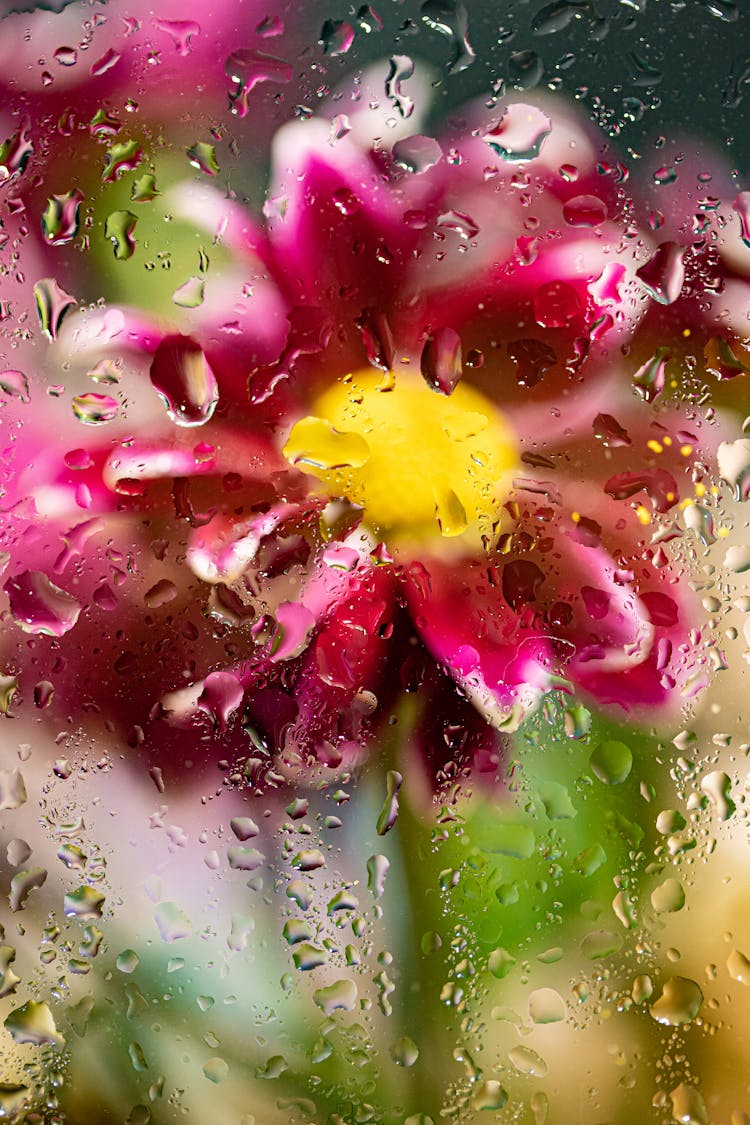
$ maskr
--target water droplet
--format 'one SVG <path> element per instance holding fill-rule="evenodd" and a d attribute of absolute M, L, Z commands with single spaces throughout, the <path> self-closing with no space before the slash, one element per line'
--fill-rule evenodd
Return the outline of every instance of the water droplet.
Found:
<path fill-rule="evenodd" d="M 328 956 L 326 951 L 308 942 L 302 942 L 295 946 L 292 957 L 295 966 L 300 972 L 310 971 L 323 965 L 327 962 Z"/>
<path fill-rule="evenodd" d="M 591 3 L 587 0 L 554 0 L 536 13 L 531 24 L 531 31 L 538 36 L 543 36 L 555 34 L 566 29 L 574 19 L 579 18 L 585 15 L 590 16 L 592 12 Z"/>
<path fill-rule="evenodd" d="M 191 53 L 193 37 L 199 35 L 201 30 L 200 25 L 192 20 L 180 20 L 154 19 L 154 26 L 159 30 L 164 32 L 172 38 L 177 52 L 180 56 L 185 57 Z"/>
<path fill-rule="evenodd" d="M 631 772 L 633 761 L 633 756 L 629 747 L 623 743 L 615 740 L 610 740 L 602 743 L 594 749 L 590 757 L 590 765 L 593 772 L 600 781 L 608 785 L 614 785 L 623 783 Z"/>
<path fill-rule="evenodd" d="M 196 703 L 197 710 L 209 715 L 219 730 L 226 730 L 233 715 L 239 710 L 244 698 L 244 688 L 237 676 L 230 672 L 210 672 L 204 681 L 201 693 Z"/>
<path fill-rule="evenodd" d="M 135 250 L 136 245 L 133 233 L 138 221 L 138 217 L 128 210 L 115 210 L 108 215 L 105 222 L 105 237 L 113 243 L 114 255 L 117 260 L 127 260 L 131 258 Z"/>
<path fill-rule="evenodd" d="M 563 205 L 563 217 L 568 225 L 578 228 L 595 228 L 605 222 L 608 216 L 607 206 L 604 201 L 593 195 L 580 195 L 567 200 Z"/>
<path fill-rule="evenodd" d="M 720 442 L 717 451 L 717 460 L 719 471 L 723 480 L 733 488 L 735 495 L 735 499 L 744 500 L 750 495 L 750 439 L 742 438 L 731 442 Z"/>
<path fill-rule="evenodd" d="M 636 271 L 636 275 L 649 296 L 659 303 L 665 305 L 673 304 L 681 294 L 685 278 L 684 257 L 684 249 L 676 242 L 667 241 L 660 244 L 649 260 Z"/>
<path fill-rule="evenodd" d="M 390 867 L 390 862 L 387 857 L 381 854 L 376 854 L 369 857 L 367 861 L 368 887 L 373 896 L 377 899 L 381 898 L 384 891 L 386 877 Z"/>
<path fill-rule="evenodd" d="M 743 574 L 750 570 L 750 546 L 746 545 L 733 545 L 727 549 L 724 561 L 724 566 L 733 573 Z"/>
<path fill-rule="evenodd" d="M 233 846 L 228 848 L 227 853 L 227 858 L 230 868 L 249 872 L 257 870 L 265 861 L 265 855 L 257 849 L 243 846 Z"/>
<path fill-rule="evenodd" d="M 23 403 L 30 403 L 29 385 L 27 377 L 21 371 L 10 369 L 0 372 L 0 392 L 10 398 L 16 398 Z"/>
<path fill-rule="evenodd" d="M 511 955 L 505 948 L 499 947 L 491 952 L 488 959 L 488 967 L 493 976 L 499 979 L 503 979 L 511 970 L 516 963 L 516 958 Z"/>
<path fill-rule="evenodd" d="M 33 289 L 38 316 L 42 330 L 49 339 L 55 339 L 65 315 L 73 305 L 78 303 L 74 297 L 63 290 L 53 278 L 43 278 L 34 285 Z"/>
<path fill-rule="evenodd" d="M 119 971 L 125 974 L 131 974 L 136 970 L 139 964 L 139 958 L 136 952 L 131 949 L 125 949 L 116 957 L 116 966 Z"/>
<path fill-rule="evenodd" d="M 104 894 L 89 885 L 84 884 L 74 891 L 70 892 L 64 896 L 64 912 L 67 917 L 73 917 L 83 920 L 92 920 L 101 917 L 105 899 Z"/>
<path fill-rule="evenodd" d="M 355 983 L 348 979 L 341 979 L 328 986 L 315 991 L 313 997 L 316 1004 L 323 1011 L 326 1016 L 331 1016 L 335 1010 L 351 1011 L 355 1008 L 357 1001 L 357 988 Z"/>
<path fill-rule="evenodd" d="M 737 981 L 746 985 L 750 985 L 750 960 L 740 951 L 734 948 L 727 959 L 727 969 L 732 979 Z"/>
<path fill-rule="evenodd" d="M 303 849 L 294 856 L 292 860 L 292 866 L 303 871 L 312 871 L 326 866 L 325 859 L 322 853 L 319 849 Z"/>
<path fill-rule="evenodd" d="M 231 829 L 235 836 L 242 842 L 258 835 L 259 831 L 257 824 L 250 817 L 238 817 L 231 819 L 230 824 Z"/>
<path fill-rule="evenodd" d="M 27 801 L 27 793 L 23 776 L 19 769 L 0 769 L 0 810 L 12 810 L 20 807 Z"/>
<path fill-rule="evenodd" d="M 11 911 L 16 912 L 22 910 L 31 891 L 43 886 L 47 878 L 47 870 L 41 867 L 34 867 L 17 872 L 12 878 L 10 884 L 9 902 Z"/>
<path fill-rule="evenodd" d="M 564 1001 L 557 991 L 551 988 L 541 988 L 533 991 L 529 997 L 529 1016 L 535 1024 L 546 1024 L 558 1022 L 566 1018 L 566 1006 Z"/>
<path fill-rule="evenodd" d="M 736 805 L 730 796 L 731 788 L 731 780 L 724 771 L 714 771 L 701 778 L 701 789 L 709 798 L 719 820 L 728 820 L 736 810 Z"/>
<path fill-rule="evenodd" d="M 172 296 L 172 300 L 177 306 L 190 309 L 198 307 L 203 303 L 205 288 L 205 278 L 198 276 L 193 276 L 175 290 Z"/>
<path fill-rule="evenodd" d="M 105 167 L 102 173 L 102 182 L 111 183 L 117 180 L 126 172 L 134 170 L 143 158 L 143 154 L 138 141 L 133 140 L 116 143 L 106 154 L 106 160 Z"/>
<path fill-rule="evenodd" d="M 349 890 L 340 890 L 330 899 L 327 905 L 327 914 L 330 916 L 341 911 L 353 911 L 359 909 L 359 901 L 355 895 Z"/>
<path fill-rule="evenodd" d="M 392 829 L 397 819 L 399 810 L 398 795 L 403 779 L 400 773 L 394 770 L 389 770 L 386 775 L 386 796 L 378 818 L 376 828 L 378 835 L 383 836 Z"/>
<path fill-rule="evenodd" d="M 148 609 L 157 609 L 173 601 L 178 595 L 178 590 L 174 583 L 168 579 L 161 579 L 146 591 L 144 595 L 144 603 Z"/>
<path fill-rule="evenodd" d="M 324 419 L 309 416 L 295 423 L 283 450 L 284 456 L 294 465 L 307 465 L 325 471 L 344 468 L 360 468 L 369 460 L 370 450 L 366 440 L 359 434 L 352 432 L 339 432 Z"/>
<path fill-rule="evenodd" d="M 53 246 L 63 245 L 72 241 L 78 233 L 80 222 L 80 207 L 85 197 L 79 189 L 74 189 L 64 194 L 50 196 L 42 218 L 42 231 L 47 242 Z"/>
<path fill-rule="evenodd" d="M 468 40 L 468 14 L 465 5 L 458 0 L 427 0 L 421 5 L 420 14 L 427 26 L 449 38 L 453 47 L 453 57 L 448 74 L 457 74 L 472 64 L 476 57 L 475 53 Z"/>
<path fill-rule="evenodd" d="M 116 399 L 108 395 L 91 392 L 87 392 L 73 398 L 71 405 L 74 413 L 78 420 L 87 425 L 100 425 L 114 420 L 119 412 L 119 404 Z"/>
<path fill-rule="evenodd" d="M 151 382 L 167 408 L 168 415 L 176 424 L 189 427 L 202 425 L 212 417 L 219 398 L 219 390 L 215 376 L 200 346 L 188 336 L 172 335 L 162 340 L 156 350 L 151 364 L 150 373 Z"/>
<path fill-rule="evenodd" d="M 121 60 L 121 55 L 111 47 L 95 62 L 90 66 L 90 73 L 94 78 L 102 75 L 113 68 Z"/>
<path fill-rule="evenodd" d="M 18 867 L 27 860 L 32 853 L 32 849 L 24 839 L 16 838 L 9 841 L 6 850 L 7 859 L 9 864 L 14 867 Z"/>
<path fill-rule="evenodd" d="M 536 1077 L 544 1077 L 547 1073 L 547 1063 L 532 1049 L 522 1045 L 517 1045 L 508 1052 L 509 1061 L 519 1072 Z"/>
<path fill-rule="evenodd" d="M 347 53 L 352 45 L 354 38 L 354 29 L 348 21 L 327 19 L 324 23 L 319 36 L 319 42 L 324 49 L 324 53 L 333 57 Z"/>
<path fill-rule="evenodd" d="M 538 287 L 534 294 L 534 314 L 536 322 L 542 327 L 549 328 L 566 328 L 581 318 L 582 312 L 581 303 L 576 289 L 565 281 L 552 281 Z"/>
<path fill-rule="evenodd" d="M 414 102 L 401 88 L 403 83 L 414 75 L 414 61 L 407 55 L 393 55 L 389 61 L 389 72 L 385 82 L 385 92 L 402 118 L 407 119 L 412 115 L 414 108 Z"/>
<path fill-rule="evenodd" d="M 452 329 L 445 327 L 427 337 L 421 357 L 421 368 L 422 374 L 429 386 L 443 394 L 450 395 L 462 377 L 462 348 L 460 336 Z"/>
<path fill-rule="evenodd" d="M 51 1010 L 46 1003 L 30 1001 L 11 1012 L 4 1021 L 4 1026 L 16 1043 L 40 1046 L 48 1044 L 58 1047 L 64 1045 L 64 1039 L 57 1030 Z"/>
<path fill-rule="evenodd" d="M 391 1057 L 396 1065 L 407 1068 L 413 1066 L 416 1062 L 419 1056 L 419 1049 L 413 1040 L 407 1036 L 403 1036 L 391 1044 L 390 1051 Z"/>
<path fill-rule="evenodd" d="M 622 937 L 614 932 L 602 929 L 588 933 L 581 941 L 580 948 L 585 957 L 592 960 L 602 959 L 610 956 L 619 950 L 622 944 Z"/>
<path fill-rule="evenodd" d="M 157 907 L 154 916 L 158 930 L 163 941 L 169 943 L 190 937 L 193 931 L 190 921 L 182 909 L 174 902 L 163 902 Z"/>
<path fill-rule="evenodd" d="M 22 1084 L 2 1082 L 0 1086 L 0 1117 L 15 1120 L 22 1120 L 18 1116 L 28 1102 L 30 1091 L 29 1087 Z"/>
<path fill-rule="evenodd" d="M 51 582 L 47 576 L 40 572 L 27 570 L 7 580 L 3 588 L 10 599 L 10 611 L 14 621 L 25 632 L 35 634 L 45 634 L 58 637 L 68 632 L 77 622 L 81 609 L 77 600 Z"/>
<path fill-rule="evenodd" d="M 442 159 L 442 151 L 438 142 L 432 137 L 420 135 L 413 135 L 395 142 L 392 152 L 395 163 L 414 174 L 422 174 L 437 164 Z"/>
<path fill-rule="evenodd" d="M 435 504 L 435 513 L 441 534 L 447 538 L 457 537 L 466 530 L 468 523 L 465 509 L 460 499 L 456 493 L 450 486 L 443 484 L 435 484 L 433 488 L 433 496 Z"/>
<path fill-rule="evenodd" d="M 278 84 L 285 84 L 291 81 L 294 72 L 292 66 L 284 60 L 261 52 L 244 49 L 230 54 L 225 64 L 225 72 L 234 84 L 234 89 L 229 95 L 230 108 L 238 117 L 245 117 L 248 111 L 248 97 L 257 84 L 271 82 Z"/>
<path fill-rule="evenodd" d="M 739 9 L 734 0 L 698 0 L 706 8 L 708 12 L 724 22 L 736 22 L 739 17 Z"/>
<path fill-rule="evenodd" d="M 6 184 L 12 179 L 21 175 L 25 169 L 31 154 L 35 151 L 31 136 L 31 122 L 29 116 L 24 116 L 18 130 L 0 144 L 0 184 Z"/>
<path fill-rule="evenodd" d="M 189 160 L 192 166 L 208 176 L 215 176 L 219 174 L 220 170 L 217 160 L 214 146 L 206 142 L 197 142 L 185 150 Z"/>
<path fill-rule="evenodd" d="M 650 1014 L 657 1022 L 671 1026 L 680 1026 L 691 1022 L 697 1015 L 703 1002 L 703 994 L 696 982 L 688 978 L 676 976 L 665 981 L 661 997 L 650 1007 Z"/>
<path fill-rule="evenodd" d="M 710 1120 L 703 1097 L 695 1087 L 682 1083 L 670 1092 L 669 1096 L 672 1104 L 672 1120 L 683 1125 L 710 1125 Z"/>
<path fill-rule="evenodd" d="M 650 897 L 652 907 L 657 914 L 677 912 L 683 908 L 686 900 L 684 887 L 678 878 L 667 878 L 654 889 Z"/>
<path fill-rule="evenodd" d="M 150 173 L 144 173 L 143 175 L 135 179 L 131 186 L 131 195 L 130 197 L 132 202 L 141 203 L 153 201 L 160 193 L 156 186 L 155 176 Z"/>

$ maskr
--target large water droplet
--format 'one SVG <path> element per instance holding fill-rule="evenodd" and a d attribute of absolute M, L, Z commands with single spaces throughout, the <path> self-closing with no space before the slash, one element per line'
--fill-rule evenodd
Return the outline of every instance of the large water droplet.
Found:
<path fill-rule="evenodd" d="M 84 199 L 83 193 L 78 189 L 74 189 L 64 194 L 50 196 L 42 218 L 42 228 L 45 239 L 51 245 L 63 245 L 73 240 L 78 233 L 80 218 L 80 206 Z"/>
<path fill-rule="evenodd" d="M 676 301 L 681 293 L 685 277 L 684 259 L 684 249 L 676 242 L 667 241 L 660 244 L 650 259 L 636 271 L 636 275 L 647 293 L 660 304 L 668 305 Z"/>
<path fill-rule="evenodd" d="M 119 412 L 119 402 L 111 396 L 92 392 L 88 392 L 73 398 L 71 403 L 73 411 L 78 420 L 88 425 L 99 425 L 113 420 Z"/>
<path fill-rule="evenodd" d="M 55 339 L 65 315 L 73 305 L 77 304 L 78 300 L 61 288 L 57 281 L 51 278 L 45 278 L 38 281 L 33 288 L 37 311 L 42 331 L 51 339 Z"/>
<path fill-rule="evenodd" d="M 316 990 L 314 994 L 314 1001 L 327 1017 L 332 1015 L 334 1011 L 339 1010 L 349 1011 L 353 1010 L 357 1002 L 357 988 L 354 982 L 348 979 L 341 979 L 326 987 Z"/>
<path fill-rule="evenodd" d="M 3 588 L 9 597 L 11 614 L 16 624 L 26 632 L 34 634 L 45 634 L 59 637 L 66 633 L 76 624 L 82 607 L 77 600 L 51 582 L 42 572 L 26 570 L 7 580 Z"/>
<path fill-rule="evenodd" d="M 665 981 L 661 997 L 650 1008 L 651 1015 L 658 1022 L 671 1026 L 679 1026 L 689 1023 L 697 1016 L 703 1001 L 702 991 L 696 982 L 688 978 L 676 976 Z"/>
<path fill-rule="evenodd" d="M 449 74 L 456 74 L 466 69 L 475 60 L 476 55 L 468 40 L 468 14 L 465 5 L 458 0 L 425 0 L 420 9 L 422 20 L 432 29 L 451 39 L 454 54 L 449 70 Z"/>
<path fill-rule="evenodd" d="M 188 336 L 174 335 L 163 339 L 155 351 L 150 370 L 151 382 L 165 404 L 169 416 L 177 425 L 189 427 L 203 425 L 212 417 L 219 399 L 219 390 L 215 376 L 200 346 Z"/>
<path fill-rule="evenodd" d="M 26 1043 L 38 1046 L 49 1044 L 58 1047 L 64 1044 L 64 1038 L 57 1030 L 51 1010 L 46 1003 L 29 1001 L 11 1012 L 4 1021 L 4 1026 L 16 1043 Z"/>

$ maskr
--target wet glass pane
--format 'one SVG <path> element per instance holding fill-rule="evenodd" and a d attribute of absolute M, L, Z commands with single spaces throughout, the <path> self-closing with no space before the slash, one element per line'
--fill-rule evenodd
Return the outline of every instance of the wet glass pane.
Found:
<path fill-rule="evenodd" d="M 198 8 L 174 0 L 4 1 L 0 30 L 0 1118 L 32 1124 L 437 1125 L 441 1122 L 739 1125 L 750 1123 L 750 898 L 747 876 L 750 436 L 749 12 L 732 0 L 377 1 L 372 5 L 210 0 Z"/>

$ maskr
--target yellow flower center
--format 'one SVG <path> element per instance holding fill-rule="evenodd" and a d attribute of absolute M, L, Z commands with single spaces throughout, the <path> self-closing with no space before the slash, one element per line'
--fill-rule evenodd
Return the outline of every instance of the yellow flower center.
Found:
<path fill-rule="evenodd" d="M 376 534 L 393 544 L 433 536 L 482 538 L 486 544 L 495 538 L 500 511 L 518 463 L 517 442 L 508 422 L 482 393 L 460 383 L 449 398 L 431 390 L 420 376 L 405 371 L 385 376 L 370 369 L 356 372 L 330 388 L 314 402 L 312 414 L 295 423 L 283 452 L 288 461 L 318 478 L 329 496 L 343 496 L 364 509 L 365 520 Z"/>

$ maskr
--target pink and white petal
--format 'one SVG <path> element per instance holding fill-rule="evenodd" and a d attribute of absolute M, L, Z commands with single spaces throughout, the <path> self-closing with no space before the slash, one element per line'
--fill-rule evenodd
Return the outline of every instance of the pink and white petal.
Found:
<path fill-rule="evenodd" d="M 165 193 L 168 209 L 177 216 L 209 234 L 215 244 L 227 248 L 237 258 L 247 262 L 256 272 L 270 260 L 270 249 L 264 228 L 255 222 L 249 209 L 230 199 L 211 184 L 185 180 L 173 186 Z"/>
<path fill-rule="evenodd" d="M 417 234 L 404 223 L 402 206 L 377 161 L 348 136 L 341 139 L 332 149 L 328 144 L 329 124 L 318 117 L 288 124 L 277 132 L 273 150 L 274 176 L 266 208 L 269 232 L 278 264 L 276 277 L 285 279 L 291 304 L 324 302 L 334 309 L 354 310 L 354 314 L 371 305 L 381 308 L 395 298 L 406 266 L 417 243 Z"/>

